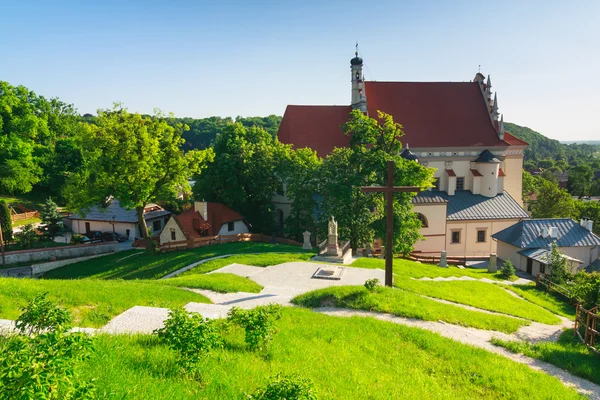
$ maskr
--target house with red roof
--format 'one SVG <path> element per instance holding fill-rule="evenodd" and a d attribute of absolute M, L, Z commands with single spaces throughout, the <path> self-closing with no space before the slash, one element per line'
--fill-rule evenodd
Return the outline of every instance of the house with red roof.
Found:
<path fill-rule="evenodd" d="M 206 236 L 229 235 L 244 233 L 249 233 L 249 227 L 243 216 L 230 208 L 224 204 L 208 202 L 195 202 L 193 208 L 185 211 L 178 215 L 172 215 L 162 230 L 160 237 L 160 243 L 177 242 Z"/>
<path fill-rule="evenodd" d="M 401 156 L 435 169 L 435 187 L 416 196 L 413 201 L 414 209 L 423 223 L 422 234 L 426 239 L 416 244 L 415 250 L 426 253 L 439 253 L 443 250 L 453 256 L 484 256 L 496 251 L 496 243 L 491 239 L 491 235 L 529 216 L 522 208 L 522 175 L 524 151 L 528 144 L 505 131 L 503 118 L 500 114 L 497 93 L 492 92 L 491 79 L 478 72 L 472 81 L 460 82 L 391 82 L 365 81 L 363 73 L 363 61 L 357 52 L 350 62 L 351 76 L 351 101 L 349 105 L 335 106 L 287 105 L 278 134 L 279 140 L 296 148 L 309 147 L 325 158 L 335 147 L 349 146 L 350 138 L 343 133 L 341 127 L 348 120 L 351 110 L 358 109 L 370 116 L 377 118 L 377 110 L 392 115 L 395 122 L 402 124 L 405 135 L 400 138 L 405 148 Z M 277 196 L 278 215 L 285 219 L 290 204 Z"/>

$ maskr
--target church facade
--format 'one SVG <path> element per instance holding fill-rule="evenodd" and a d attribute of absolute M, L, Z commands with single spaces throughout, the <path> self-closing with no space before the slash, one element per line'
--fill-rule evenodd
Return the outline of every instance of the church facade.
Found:
<path fill-rule="evenodd" d="M 402 124 L 405 134 L 401 139 L 405 147 L 402 155 L 435 169 L 436 186 L 419 194 L 413 200 L 414 210 L 422 221 L 424 240 L 415 244 L 415 252 L 434 255 L 446 250 L 449 256 L 486 256 L 496 251 L 496 242 L 492 240 L 492 235 L 528 217 L 522 206 L 522 171 L 524 152 L 527 144 L 504 130 L 503 116 L 499 114 L 497 94 L 492 92 L 491 78 L 478 73 L 470 82 L 392 82 L 364 81 L 363 61 L 357 54 L 351 61 L 351 104 L 347 106 L 323 106 L 287 105 L 278 134 L 280 142 L 292 144 L 296 148 L 311 147 L 323 158 L 336 147 L 349 146 L 350 138 L 342 133 L 341 126 L 348 120 L 351 110 L 358 109 L 372 117 L 376 117 L 378 109 L 393 116 L 395 122 Z M 275 200 L 280 218 L 285 218 L 289 205 L 284 196 L 277 196 Z"/>

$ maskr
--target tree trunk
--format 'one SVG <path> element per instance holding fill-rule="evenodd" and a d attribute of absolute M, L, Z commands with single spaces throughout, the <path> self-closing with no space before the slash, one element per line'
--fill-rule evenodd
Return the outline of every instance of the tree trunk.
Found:
<path fill-rule="evenodd" d="M 145 242 L 146 252 L 154 255 L 154 246 L 152 238 L 148 233 L 148 230 L 144 216 L 144 207 L 136 207 L 136 211 L 138 219 L 138 222 L 142 236 Z"/>

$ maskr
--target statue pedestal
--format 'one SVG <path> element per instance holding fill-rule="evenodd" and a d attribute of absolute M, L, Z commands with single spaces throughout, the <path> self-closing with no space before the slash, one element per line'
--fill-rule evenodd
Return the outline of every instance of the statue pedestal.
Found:
<path fill-rule="evenodd" d="M 311 233 L 307 231 L 306 230 L 303 234 L 304 238 L 303 246 L 302 249 L 308 250 L 312 250 L 312 246 L 310 242 L 310 239 Z"/>
<path fill-rule="evenodd" d="M 327 251 L 326 254 L 332 256 L 337 256 L 339 252 L 338 239 L 337 241 L 338 237 L 337 234 L 330 234 L 328 237 L 327 247 Z"/>

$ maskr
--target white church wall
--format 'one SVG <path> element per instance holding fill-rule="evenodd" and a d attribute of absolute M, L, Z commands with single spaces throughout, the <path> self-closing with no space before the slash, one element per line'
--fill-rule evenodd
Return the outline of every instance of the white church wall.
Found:
<path fill-rule="evenodd" d="M 462 160 L 458 161 L 452 161 L 452 168 L 455 173 L 457 178 L 462 177 L 464 178 L 464 190 L 471 190 L 472 186 L 472 175 L 470 171 L 470 161 L 466 160 Z"/>
<path fill-rule="evenodd" d="M 483 196 L 490 197 L 495 197 L 498 193 L 498 181 L 499 163 L 477 163 L 477 168 L 479 172 L 483 175 L 481 185 L 480 192 Z"/>
<path fill-rule="evenodd" d="M 523 156 L 506 156 L 503 170 L 505 174 L 504 183 L 504 190 L 508 192 L 520 205 L 523 205 L 522 196 L 522 182 L 523 160 Z"/>
<path fill-rule="evenodd" d="M 497 251 L 497 243 L 490 237 L 494 234 L 518 222 L 518 218 L 509 220 L 483 220 L 461 221 L 448 221 L 446 230 L 447 244 L 447 251 L 449 256 L 487 257 L 491 253 Z M 460 243 L 452 243 L 452 231 L 460 231 Z M 485 242 L 477 242 L 479 230 L 485 230 Z"/>
<path fill-rule="evenodd" d="M 424 240 L 418 241 L 414 247 L 414 251 L 426 253 L 436 253 L 438 254 L 445 249 L 446 235 L 446 203 L 442 204 L 423 204 L 414 206 L 414 211 L 424 215 L 427 220 L 428 226 L 421 228 L 420 233 L 424 236 Z"/>

